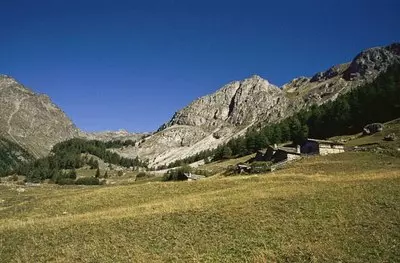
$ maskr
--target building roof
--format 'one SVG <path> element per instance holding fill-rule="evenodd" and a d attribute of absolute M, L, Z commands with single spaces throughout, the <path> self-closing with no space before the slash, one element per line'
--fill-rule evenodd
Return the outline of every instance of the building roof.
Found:
<path fill-rule="evenodd" d="M 315 142 L 320 143 L 328 144 L 341 145 L 345 145 L 342 143 L 334 141 L 324 140 L 316 139 L 308 138 L 307 141 Z"/>
<path fill-rule="evenodd" d="M 264 149 L 257 150 L 257 153 L 265 154 L 267 152 L 268 148 L 264 148 Z"/>
<path fill-rule="evenodd" d="M 297 152 L 297 148 L 289 147 L 277 147 L 277 150 L 283 151 L 291 154 L 295 154 L 299 155 L 301 154 Z"/>

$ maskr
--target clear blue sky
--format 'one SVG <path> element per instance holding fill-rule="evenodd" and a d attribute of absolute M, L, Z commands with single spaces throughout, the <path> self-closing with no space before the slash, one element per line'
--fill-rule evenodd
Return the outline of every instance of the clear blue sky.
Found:
<path fill-rule="evenodd" d="M 295 77 L 302 75 L 308 76 L 338 63 L 349 61 L 362 49 L 374 46 L 385 45 L 400 40 L 400 4 L 399 0 L 271 1 L 220 1 L 216 0 L 114 1 L 6 0 L 0 2 L 0 73 L 10 75 L 37 92 L 48 94 L 72 119 L 80 129 L 89 131 L 125 128 L 130 131 L 150 131 L 157 128 L 171 117 L 174 112 L 201 96 L 212 92 L 231 81 L 242 79 L 254 74 L 260 75 L 276 85 L 281 85 Z"/>

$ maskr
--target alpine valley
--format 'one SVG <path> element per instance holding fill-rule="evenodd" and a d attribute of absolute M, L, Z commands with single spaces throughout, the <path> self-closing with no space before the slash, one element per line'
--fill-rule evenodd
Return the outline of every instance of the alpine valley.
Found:
<path fill-rule="evenodd" d="M 255 75 L 243 80 L 230 82 L 212 94 L 197 99 L 176 113 L 155 132 L 143 134 L 130 133 L 123 130 L 111 132 L 87 133 L 79 130 L 63 111 L 53 103 L 48 96 L 36 93 L 19 83 L 10 76 L 0 75 L 0 139 L 13 147 L 14 151 L 9 152 L 10 158 L 20 161 L 47 156 L 54 145 L 72 138 L 106 141 L 119 140 L 130 140 L 135 143 L 111 149 L 121 156 L 132 159 L 137 157 L 142 160 L 148 160 L 150 167 L 168 164 L 206 150 L 215 148 L 231 139 L 245 134 L 249 128 L 272 123 L 277 123 L 303 109 L 335 100 L 339 96 L 374 80 L 391 65 L 400 62 L 400 43 L 395 43 L 387 46 L 371 48 L 361 52 L 350 62 L 336 65 L 311 77 L 298 77 L 281 87 L 276 86 L 260 76 Z"/>

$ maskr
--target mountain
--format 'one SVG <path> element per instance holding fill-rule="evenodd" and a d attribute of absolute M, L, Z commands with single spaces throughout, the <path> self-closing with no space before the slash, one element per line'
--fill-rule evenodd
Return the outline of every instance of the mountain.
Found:
<path fill-rule="evenodd" d="M 112 132 L 85 133 L 77 129 L 70 119 L 45 95 L 36 94 L 16 81 L 11 77 L 0 75 L 0 136 L 18 145 L 36 157 L 46 156 L 56 143 L 75 137 L 105 141 L 114 140 L 129 140 L 136 141 L 135 145 L 130 145 L 119 148 L 111 149 L 124 157 L 148 159 L 150 166 L 167 164 L 176 160 L 188 157 L 201 151 L 210 149 L 228 141 L 232 138 L 245 134 L 250 127 L 264 123 L 276 123 L 300 110 L 315 104 L 319 105 L 336 99 L 339 95 L 372 81 L 394 63 L 400 63 L 400 42 L 384 47 L 377 47 L 364 50 L 350 62 L 334 66 L 311 77 L 299 77 L 280 87 L 276 86 L 259 76 L 255 75 L 240 81 L 234 81 L 224 86 L 212 94 L 199 98 L 184 108 L 175 113 L 173 117 L 159 128 L 157 132 L 150 134 L 129 133 L 123 130 Z"/>
<path fill-rule="evenodd" d="M 0 136 L 16 144 L 25 149 L 35 157 L 41 157 L 47 155 L 54 144 L 78 136 L 78 130 L 72 122 L 60 108 L 53 104 L 48 96 L 34 93 L 34 92 L 20 84 L 14 79 L 8 76 L 0 75 Z"/>
<path fill-rule="evenodd" d="M 400 61 L 400 42 L 388 46 L 371 48 L 361 52 L 350 62 L 333 66 L 325 71 L 317 73 L 311 77 L 299 77 L 280 87 L 275 86 L 259 76 L 253 76 L 245 80 L 231 82 L 212 94 L 200 98 L 194 101 L 186 107 L 175 113 L 171 120 L 161 126 L 157 132 L 135 147 L 128 147 L 118 150 L 119 154 L 127 157 L 138 156 L 142 158 L 149 158 L 150 165 L 158 165 L 167 164 L 176 160 L 191 156 L 203 150 L 214 148 L 234 137 L 244 134 L 248 128 L 259 123 L 275 123 L 306 107 L 316 104 L 320 105 L 328 101 L 335 100 L 338 96 L 366 83 L 373 81 L 378 75 L 386 70 L 388 66 Z"/>
<path fill-rule="evenodd" d="M 151 133 L 132 133 L 127 131 L 123 129 L 121 129 L 117 131 L 113 131 L 91 132 L 79 132 L 79 137 L 84 138 L 90 140 L 97 140 L 106 142 L 109 141 L 118 140 L 125 141 L 127 140 L 138 141 L 146 137 L 151 135 Z"/>

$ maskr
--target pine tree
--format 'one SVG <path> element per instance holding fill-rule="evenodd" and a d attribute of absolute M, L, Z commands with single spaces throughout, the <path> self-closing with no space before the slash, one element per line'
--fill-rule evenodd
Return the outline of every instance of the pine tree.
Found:
<path fill-rule="evenodd" d="M 232 151 L 230 147 L 226 146 L 224 148 L 223 146 L 222 157 L 224 159 L 228 159 L 232 157 Z"/>
<path fill-rule="evenodd" d="M 100 177 L 100 170 L 98 167 L 96 171 L 95 177 L 98 178 Z"/>
<path fill-rule="evenodd" d="M 76 179 L 77 178 L 77 174 L 75 169 L 73 169 L 69 172 L 68 177 L 71 179 Z"/>

